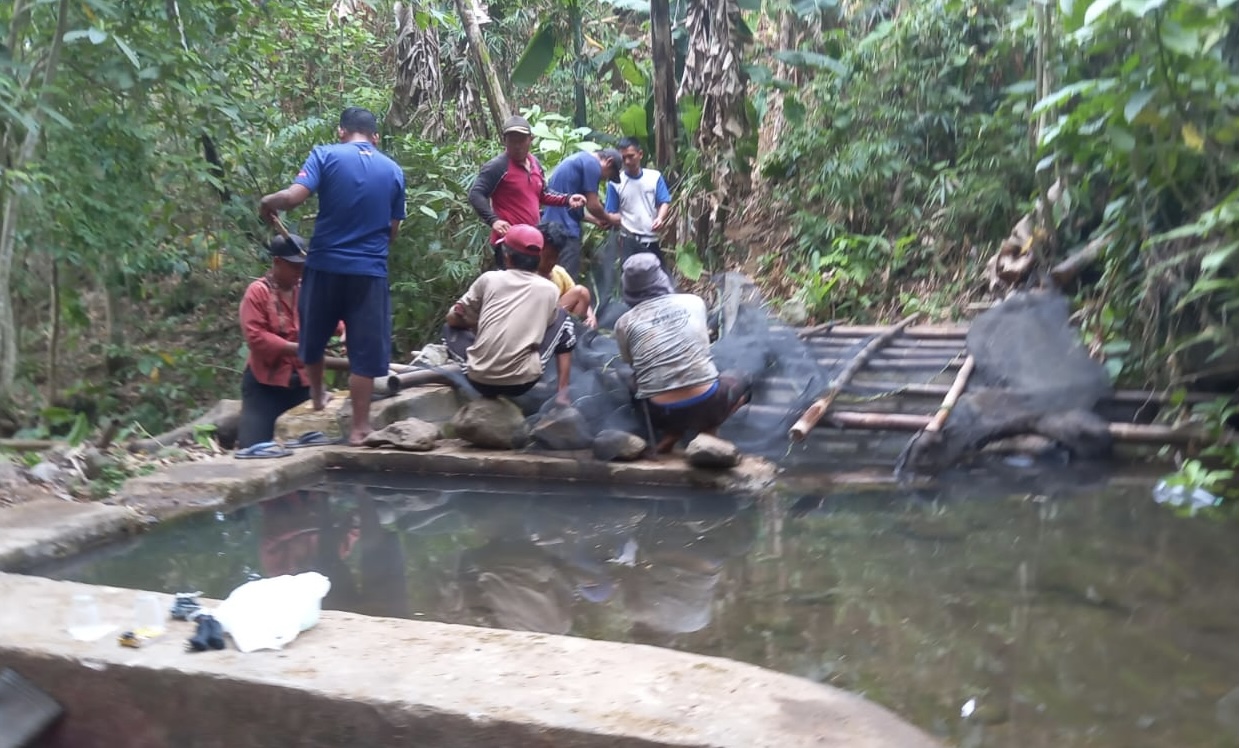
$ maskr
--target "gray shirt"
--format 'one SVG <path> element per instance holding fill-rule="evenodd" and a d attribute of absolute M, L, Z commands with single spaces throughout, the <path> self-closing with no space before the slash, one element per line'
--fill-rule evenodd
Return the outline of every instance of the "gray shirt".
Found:
<path fill-rule="evenodd" d="M 711 382 L 718 378 L 718 371 L 711 358 L 706 305 L 701 298 L 690 294 L 671 294 L 641 303 L 621 316 L 614 329 L 621 357 L 633 367 L 637 387 L 636 398 L 643 399 L 666 392 Z"/>

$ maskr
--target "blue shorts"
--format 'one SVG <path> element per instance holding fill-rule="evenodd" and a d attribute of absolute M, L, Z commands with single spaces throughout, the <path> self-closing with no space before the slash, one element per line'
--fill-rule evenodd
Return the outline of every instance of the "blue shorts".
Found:
<path fill-rule="evenodd" d="M 300 330 L 297 356 L 306 364 L 314 364 L 323 360 L 327 344 L 341 321 L 345 326 L 347 352 L 352 374 L 368 377 L 387 376 L 390 362 L 392 317 L 388 282 L 385 277 L 333 273 L 306 267 L 303 273 L 299 302 Z"/>

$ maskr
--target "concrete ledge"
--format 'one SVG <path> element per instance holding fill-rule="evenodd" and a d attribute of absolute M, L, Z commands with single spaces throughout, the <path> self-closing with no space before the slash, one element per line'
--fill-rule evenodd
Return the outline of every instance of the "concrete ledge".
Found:
<path fill-rule="evenodd" d="M 776 469 L 774 465 L 758 458 L 746 457 L 738 467 L 727 471 L 711 471 L 691 467 L 678 457 L 626 463 L 599 462 L 587 452 L 559 452 L 555 453 L 490 451 L 473 448 L 458 440 L 443 440 L 435 451 L 418 453 L 388 449 L 332 449 L 327 456 L 328 466 L 360 471 L 389 470 L 398 472 L 507 477 L 534 480 L 581 481 L 628 485 L 686 486 L 724 490 L 760 489 L 773 481 Z"/>
<path fill-rule="evenodd" d="M 316 447 L 296 451 L 291 457 L 261 460 L 238 460 L 231 456 L 171 465 L 157 473 L 128 480 L 117 494 L 116 502 L 161 520 L 208 509 L 218 509 L 267 498 L 306 484 L 328 469 L 337 468 L 358 471 L 393 471 L 405 473 L 504 477 L 537 480 L 606 482 L 611 484 L 709 488 L 719 490 L 757 490 L 773 483 L 776 466 L 758 458 L 746 457 L 738 467 L 727 471 L 712 471 L 693 468 L 678 458 L 628 463 L 606 463 L 595 460 L 587 453 L 544 453 L 487 451 L 464 446 L 461 441 L 442 441 L 436 451 L 420 453 L 341 446 Z"/>
<path fill-rule="evenodd" d="M 328 467 L 327 448 L 309 448 L 295 451 L 291 456 L 275 459 L 239 460 L 229 455 L 201 461 L 172 464 L 154 474 L 128 479 L 115 497 L 115 503 L 134 508 L 153 518 L 166 519 L 208 509 L 218 509 L 276 495 L 308 483 Z"/>
<path fill-rule="evenodd" d="M 189 654 L 182 650 L 192 626 L 173 622 L 170 634 L 140 650 L 121 649 L 111 637 L 90 644 L 71 640 L 62 630 L 72 595 L 93 592 L 106 619 L 127 626 L 137 592 L 0 574 L 0 667 L 11 666 L 62 702 L 69 714 L 45 745 L 79 748 L 156 746 L 253 748 L 288 745 L 310 747 L 418 745 L 427 748 L 497 747 L 560 748 L 687 746 L 730 748 L 829 746 L 856 748 L 928 748 L 939 744 L 879 706 L 846 692 L 743 664 L 654 648 L 555 636 L 329 613 L 284 651 L 242 654 L 234 650 Z"/>
<path fill-rule="evenodd" d="M 72 555 L 93 546 L 114 540 L 119 536 L 137 531 L 143 523 L 138 514 L 123 507 L 55 500 L 38 500 L 0 510 L 0 570 L 17 570 L 31 567 L 47 561 Z"/>

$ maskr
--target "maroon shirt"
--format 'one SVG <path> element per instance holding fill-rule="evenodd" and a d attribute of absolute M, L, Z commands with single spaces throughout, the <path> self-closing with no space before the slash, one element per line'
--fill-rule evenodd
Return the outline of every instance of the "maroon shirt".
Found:
<path fill-rule="evenodd" d="M 505 152 L 487 162 L 482 169 L 469 192 L 469 200 L 477 215 L 489 226 L 497 220 L 503 220 L 513 225 L 524 224 L 535 226 L 540 222 L 541 205 L 568 206 L 569 195 L 548 190 L 543 170 L 535 157 L 531 153 L 524 164 L 511 160 Z M 492 245 L 500 242 L 502 237 L 492 229 L 490 240 Z"/>

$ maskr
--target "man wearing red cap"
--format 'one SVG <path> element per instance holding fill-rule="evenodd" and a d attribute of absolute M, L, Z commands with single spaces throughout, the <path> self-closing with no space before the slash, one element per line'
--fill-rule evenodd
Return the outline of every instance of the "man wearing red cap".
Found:
<path fill-rule="evenodd" d="M 559 306 L 559 292 L 554 284 L 537 273 L 543 242 L 543 235 L 533 225 L 517 224 L 507 229 L 500 245 L 506 269 L 483 273 L 448 312 L 445 339 L 450 355 L 465 362 L 466 378 L 483 397 L 515 397 L 525 394 L 538 383 L 551 356 L 556 356 L 558 378 L 557 401 L 567 405 L 571 358 L 576 341 L 572 319 Z"/>

